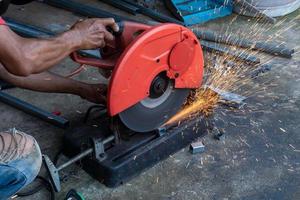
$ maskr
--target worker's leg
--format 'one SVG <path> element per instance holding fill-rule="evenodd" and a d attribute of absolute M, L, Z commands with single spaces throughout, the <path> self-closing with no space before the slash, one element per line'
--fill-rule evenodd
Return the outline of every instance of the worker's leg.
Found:
<path fill-rule="evenodd" d="M 9 130 L 11 131 L 4 132 L 0 132 L 0 178 L 0 200 L 5 200 L 13 195 L 28 184 L 33 181 L 38 174 L 41 166 L 42 160 L 41 152 L 39 147 L 37 143 L 33 137 L 21 132 L 14 129 Z"/>
<path fill-rule="evenodd" d="M 74 94 L 95 103 L 105 103 L 105 97 L 104 93 L 106 92 L 106 84 L 88 84 L 68 78 L 66 78 L 50 72 L 45 72 L 38 74 L 31 75 L 27 77 L 22 77 L 16 76 L 10 73 L 0 64 L 0 79 L 1 79 L 18 87 L 31 90 L 43 92 L 64 93 Z"/>

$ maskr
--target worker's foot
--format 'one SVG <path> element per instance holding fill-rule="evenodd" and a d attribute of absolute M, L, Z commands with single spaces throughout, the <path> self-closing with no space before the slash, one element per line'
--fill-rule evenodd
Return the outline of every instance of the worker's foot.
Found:
<path fill-rule="evenodd" d="M 11 160 L 16 160 L 21 159 L 26 156 L 30 154 L 32 150 L 35 143 L 35 142 L 34 138 L 21 132 L 16 130 L 17 129 L 12 129 L 9 131 L 0 133 L 0 144 L 0 163 L 5 163 L 13 161 Z"/>
<path fill-rule="evenodd" d="M 87 89 L 82 90 L 81 95 L 82 98 L 94 103 L 101 104 L 106 104 L 106 99 L 107 85 L 103 84 L 88 84 L 86 88 Z"/>
<path fill-rule="evenodd" d="M 11 196 L 34 180 L 34 178 L 38 175 L 42 162 L 41 152 L 39 146 L 36 141 L 33 137 L 26 134 L 15 129 L 13 129 L 4 132 L 0 132 L 0 199 L 7 199 Z"/>

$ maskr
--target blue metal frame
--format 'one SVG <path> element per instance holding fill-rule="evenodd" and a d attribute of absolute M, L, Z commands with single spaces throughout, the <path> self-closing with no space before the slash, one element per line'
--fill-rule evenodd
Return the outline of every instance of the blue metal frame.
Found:
<path fill-rule="evenodd" d="M 232 14 L 233 6 L 232 0 L 168 0 L 169 5 L 171 4 L 172 9 L 171 9 L 176 16 L 180 18 L 187 25 L 192 25 L 206 22 L 210 20 L 226 16 Z"/>

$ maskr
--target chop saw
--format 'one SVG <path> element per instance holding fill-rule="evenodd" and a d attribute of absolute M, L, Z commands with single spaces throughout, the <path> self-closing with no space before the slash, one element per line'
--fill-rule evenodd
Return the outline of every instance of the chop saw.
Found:
<path fill-rule="evenodd" d="M 139 132 L 149 132 L 159 127 L 163 124 L 179 110 L 184 103 L 191 89 L 199 88 L 201 84 L 203 73 L 203 54 L 198 40 L 191 30 L 182 26 L 175 24 L 162 24 L 154 26 L 131 22 L 124 22 L 119 23 L 120 29 L 119 33 L 114 33 L 116 39 L 100 51 L 102 59 L 82 57 L 77 53 L 73 53 L 72 57 L 75 62 L 111 71 L 111 74 L 107 96 L 107 104 L 108 114 L 112 117 L 118 115 L 123 123 L 130 129 Z"/>
<path fill-rule="evenodd" d="M 65 134 L 63 153 L 72 159 L 59 166 L 55 166 L 48 157 L 44 155 L 44 161 L 52 183 L 57 192 L 61 190 L 59 172 L 71 164 L 80 160 L 84 170 L 88 172 L 91 176 L 110 187 L 115 187 L 122 184 L 143 170 L 168 157 L 173 153 L 184 147 L 205 132 L 206 128 L 195 130 L 191 124 L 183 128 L 172 129 L 161 128 L 181 107 L 185 102 L 191 89 L 199 88 L 202 82 L 203 70 L 203 54 L 199 41 L 192 31 L 182 26 L 175 24 L 161 24 L 154 26 L 131 22 L 123 22 L 119 24 L 120 29 L 119 33 L 114 33 L 116 38 L 100 50 L 101 58 L 87 57 L 77 52 L 72 53 L 71 57 L 74 61 L 82 65 L 87 65 L 105 70 L 109 76 L 109 82 L 107 95 L 106 116 L 97 118 L 98 126 L 79 126 Z M 79 67 L 72 74 L 79 73 L 83 67 Z M 118 118 L 117 123 L 112 124 L 110 119 Z M 207 123 L 203 123 L 197 126 L 202 127 Z"/>

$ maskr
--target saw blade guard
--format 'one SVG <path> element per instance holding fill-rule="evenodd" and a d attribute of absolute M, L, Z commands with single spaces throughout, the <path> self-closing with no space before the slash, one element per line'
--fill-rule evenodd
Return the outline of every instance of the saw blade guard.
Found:
<path fill-rule="evenodd" d="M 197 38 L 191 30 L 182 26 L 175 24 L 161 24 L 153 27 L 145 27 L 140 29 L 136 28 L 136 32 L 127 32 L 126 34 L 135 35 L 135 37 L 126 47 L 120 56 L 115 65 L 109 85 L 108 96 L 108 111 L 110 116 L 114 116 L 142 101 L 150 95 L 150 89 L 154 79 L 164 71 L 168 78 L 174 80 L 174 89 L 192 89 L 199 88 L 202 82 L 204 61 L 201 47 Z"/>

